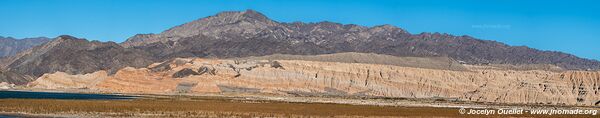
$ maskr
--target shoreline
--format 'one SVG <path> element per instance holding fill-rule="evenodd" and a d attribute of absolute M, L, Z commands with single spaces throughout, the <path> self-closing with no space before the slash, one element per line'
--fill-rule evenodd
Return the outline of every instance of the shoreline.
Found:
<path fill-rule="evenodd" d="M 54 90 L 44 89 L 12 89 L 10 90 L 0 90 L 1 91 L 33 92 L 67 93 L 78 94 L 116 95 L 123 96 L 133 96 L 132 99 L 145 98 L 174 97 L 182 96 L 183 97 L 213 97 L 226 99 L 239 100 L 262 101 L 291 102 L 289 103 L 309 103 L 336 104 L 359 105 L 386 106 L 399 107 L 422 107 L 445 108 L 525 108 L 577 108 L 596 109 L 600 109 L 600 107 L 594 106 L 555 105 L 525 104 L 514 104 L 492 103 L 479 103 L 467 101 L 453 101 L 442 98 L 433 99 L 435 98 L 397 98 L 375 97 L 361 97 L 325 96 L 292 96 L 258 93 L 239 93 L 235 92 L 219 93 L 117 93 L 93 91 L 77 89 Z"/>
<path fill-rule="evenodd" d="M 368 117 L 402 117 L 421 116 L 425 113 L 432 117 L 482 117 L 479 115 L 471 115 L 465 116 L 458 113 L 460 108 L 479 109 L 522 108 L 522 109 L 543 108 L 576 109 L 595 109 L 600 110 L 599 108 L 573 107 L 561 107 L 521 105 L 517 106 L 464 103 L 460 104 L 448 102 L 432 101 L 422 101 L 406 99 L 355 99 L 328 97 L 299 97 L 235 93 L 213 94 L 134 94 L 120 93 L 123 95 L 139 96 L 139 98 L 126 100 L 70 100 L 48 99 L 0 99 L 0 116 L 29 117 L 144 117 Z M 513 116 L 522 116 L 526 117 L 536 115 L 510 115 Z M 591 117 L 584 115 L 577 115 L 577 117 Z M 82 93 L 72 91 L 69 93 Z"/>

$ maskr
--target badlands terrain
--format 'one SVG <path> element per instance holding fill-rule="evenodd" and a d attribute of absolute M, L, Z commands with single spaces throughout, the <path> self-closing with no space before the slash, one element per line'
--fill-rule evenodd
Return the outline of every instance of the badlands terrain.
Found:
<path fill-rule="evenodd" d="M 241 59 L 176 58 L 172 60 L 153 64 L 144 68 L 125 67 L 114 74 L 109 74 L 105 71 L 99 71 L 87 74 L 78 74 L 74 75 L 61 72 L 45 74 L 27 86 L 42 89 L 88 89 L 92 91 L 115 93 L 137 93 L 160 94 L 187 93 L 226 93 L 230 92 L 271 94 L 287 96 L 320 96 L 343 97 L 371 97 L 440 99 L 449 100 L 487 103 L 549 105 L 590 106 L 598 106 L 600 102 L 600 72 L 594 71 L 564 71 L 558 72 L 542 70 L 534 70 L 520 71 L 485 68 L 465 65 L 466 70 L 450 70 L 421 68 L 376 64 L 295 60 L 263 60 Z M 369 55 L 367 54 L 353 53 L 353 55 Z M 354 56 L 365 58 L 367 56 Z"/>

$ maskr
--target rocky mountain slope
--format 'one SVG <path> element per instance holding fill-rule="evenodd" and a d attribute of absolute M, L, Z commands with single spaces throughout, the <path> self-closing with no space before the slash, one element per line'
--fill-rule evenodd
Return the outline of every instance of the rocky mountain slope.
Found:
<path fill-rule="evenodd" d="M 291 60 L 227 60 L 192 58 L 176 59 L 160 63 L 156 63 L 144 68 L 123 68 L 113 75 L 109 75 L 104 71 L 81 75 L 73 75 L 60 72 L 45 75 L 29 84 L 30 87 L 48 89 L 88 89 L 94 91 L 134 93 L 226 93 L 230 92 L 253 93 L 265 93 L 281 95 L 306 96 L 370 97 L 415 98 L 440 99 L 482 102 L 520 104 L 598 106 L 600 102 L 600 72 L 588 71 L 574 71 L 558 72 L 534 70 L 527 71 L 473 69 L 466 71 L 457 71 L 404 67 L 389 65 Z"/>
<path fill-rule="evenodd" d="M 514 65 L 525 64 L 553 64 L 565 69 L 600 69 L 600 62 L 577 57 L 573 55 L 554 51 L 542 51 L 522 46 L 511 46 L 494 41 L 482 40 L 467 36 L 456 36 L 439 33 L 428 33 L 412 34 L 400 28 L 389 25 L 384 25 L 372 27 L 367 27 L 350 24 L 346 25 L 330 22 L 308 23 L 297 22 L 291 23 L 282 23 L 271 20 L 262 14 L 251 10 L 239 12 L 225 12 L 177 26 L 158 34 L 140 34 L 132 37 L 121 44 L 125 47 L 131 47 L 143 50 L 148 50 L 156 57 L 163 59 L 170 59 L 176 57 L 217 57 L 222 58 L 235 57 L 258 56 L 277 54 L 312 55 L 345 52 L 356 52 L 384 54 L 402 57 L 406 56 L 417 57 L 441 57 L 446 56 L 456 60 L 470 64 L 510 64 Z"/>
<path fill-rule="evenodd" d="M 32 81 L 36 79 L 38 78 L 36 77 L 24 75 L 17 73 L 12 72 L 10 71 L 0 70 L 0 83 L 4 82 L 12 84 L 22 85 Z"/>
<path fill-rule="evenodd" d="M 34 46 L 40 45 L 49 41 L 50 41 L 50 38 L 43 37 L 31 38 L 17 39 L 10 37 L 4 37 L 0 36 L 0 57 L 2 57 L 11 56 L 16 54 L 21 51 L 26 50 Z"/>
<path fill-rule="evenodd" d="M 28 76 L 38 77 L 46 73 L 63 72 L 71 74 L 83 74 L 103 70 L 113 72 L 124 67 L 144 67 L 154 62 L 153 57 L 143 51 L 124 48 L 113 42 L 107 42 L 89 41 L 85 39 L 80 39 L 70 36 L 64 35 L 56 38 L 49 42 L 20 53 L 14 56 L 9 57 L 3 60 L 3 68 L 8 71 Z"/>

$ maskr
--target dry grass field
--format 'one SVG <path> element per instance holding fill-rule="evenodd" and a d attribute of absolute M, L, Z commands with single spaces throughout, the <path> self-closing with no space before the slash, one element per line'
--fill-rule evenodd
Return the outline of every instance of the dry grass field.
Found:
<path fill-rule="evenodd" d="M 298 103 L 252 100 L 235 100 L 226 98 L 214 97 L 162 97 L 160 98 L 146 98 L 127 100 L 61 100 L 39 99 L 0 99 L 0 111 L 5 114 L 18 113 L 23 113 L 18 115 L 26 115 L 40 117 L 56 116 L 73 117 L 507 117 L 505 116 L 460 115 L 458 109 L 448 108 L 416 107 L 402 107 L 359 105 L 331 104 L 315 103 Z M 572 118 L 579 117 L 588 117 L 586 116 L 563 116 Z M 549 117 L 551 116 L 534 116 L 537 117 Z M 529 116 L 516 116 L 519 117 L 531 117 Z M 554 115 L 553 117 L 561 117 Z"/>

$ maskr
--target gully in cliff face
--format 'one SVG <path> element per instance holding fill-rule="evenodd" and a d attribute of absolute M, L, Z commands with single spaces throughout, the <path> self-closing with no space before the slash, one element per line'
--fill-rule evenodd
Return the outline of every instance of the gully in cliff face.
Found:
<path fill-rule="evenodd" d="M 184 69 L 183 69 L 173 74 L 173 78 L 181 78 L 193 75 L 199 75 L 201 74 L 191 69 L 187 68 L 186 68 Z"/>

